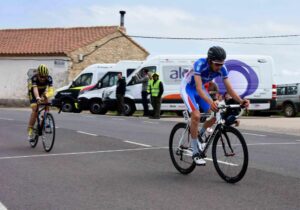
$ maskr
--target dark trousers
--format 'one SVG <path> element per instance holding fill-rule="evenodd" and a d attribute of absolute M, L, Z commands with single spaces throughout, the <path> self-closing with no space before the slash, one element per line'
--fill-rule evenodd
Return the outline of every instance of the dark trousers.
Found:
<path fill-rule="evenodd" d="M 123 115 L 125 114 L 124 103 L 124 95 L 118 94 L 116 94 L 117 104 L 117 111 L 119 115 Z"/>
<path fill-rule="evenodd" d="M 146 91 L 142 91 L 141 93 L 142 99 L 142 103 L 144 111 L 144 116 L 150 115 L 149 114 L 148 99 L 147 100 L 148 92 Z"/>
<path fill-rule="evenodd" d="M 152 95 L 151 99 L 151 103 L 153 108 L 153 117 L 156 118 L 160 118 L 160 114 L 161 102 L 161 97 L 153 97 Z"/>

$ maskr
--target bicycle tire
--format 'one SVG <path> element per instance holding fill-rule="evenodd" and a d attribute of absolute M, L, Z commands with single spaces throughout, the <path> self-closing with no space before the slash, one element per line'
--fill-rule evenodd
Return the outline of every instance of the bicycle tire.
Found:
<path fill-rule="evenodd" d="M 214 165 L 217 172 L 222 179 L 229 183 L 234 183 L 238 182 L 243 178 L 246 173 L 248 166 L 248 151 L 246 143 L 244 138 L 240 132 L 236 129 L 230 126 L 224 126 L 222 130 L 218 133 L 214 139 L 212 147 L 212 156 Z M 239 147 L 241 147 L 243 155 L 243 159 L 240 164 L 236 164 L 232 157 L 237 157 L 241 155 L 237 153 Z M 229 175 L 225 172 L 224 165 L 228 170 L 230 166 L 238 172 L 233 175 Z M 237 143 L 233 142 L 233 140 L 228 137 L 228 133 L 229 134 L 236 136 Z M 218 155 L 222 156 L 222 152 L 226 160 L 225 161 L 218 159 Z M 238 169 L 238 166 L 241 166 L 241 169 Z M 236 147 L 235 148 L 234 152 L 232 147 Z M 222 144 L 218 146 L 218 143 Z M 222 139 L 223 137 L 226 137 L 222 140 Z M 230 144 L 232 146 L 227 146 Z M 228 171 L 226 172 L 233 173 Z M 230 161 L 228 162 L 228 158 Z M 227 155 L 224 154 L 227 153 Z"/>
<path fill-rule="evenodd" d="M 47 113 L 46 116 L 45 122 L 43 126 L 43 137 L 44 135 L 43 143 L 43 147 L 46 152 L 50 152 L 52 149 L 54 145 L 55 139 L 55 123 L 53 115 L 51 113 Z M 50 129 L 45 127 L 47 126 L 46 124 L 50 122 L 53 125 L 49 125 L 51 130 L 51 131 L 48 130 Z M 45 140 L 45 135 L 48 135 L 49 133 L 49 139 Z M 51 133 L 52 135 L 52 136 L 50 135 Z"/>
<path fill-rule="evenodd" d="M 182 167 L 176 159 L 179 155 L 177 154 L 176 153 L 178 147 L 178 143 L 180 142 L 175 142 L 174 137 L 176 133 L 179 129 L 181 129 L 185 130 L 187 125 L 186 123 L 177 123 L 173 128 L 170 135 L 169 142 L 169 151 L 172 162 L 175 167 L 180 173 L 184 174 L 188 174 L 192 172 L 195 169 L 196 165 L 193 160 L 191 156 L 190 159 L 190 163 L 186 164 L 189 165 L 185 168 Z M 187 135 L 190 136 L 190 132 L 188 128 Z M 182 152 L 181 154 L 181 160 L 182 158 Z M 172 149 L 175 148 L 176 148 L 176 150 Z M 184 162 L 186 161 L 181 161 Z"/>

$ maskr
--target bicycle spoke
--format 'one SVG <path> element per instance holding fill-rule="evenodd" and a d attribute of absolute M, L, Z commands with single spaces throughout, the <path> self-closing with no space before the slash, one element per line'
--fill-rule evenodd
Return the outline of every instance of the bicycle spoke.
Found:
<path fill-rule="evenodd" d="M 55 135 L 55 126 L 54 119 L 52 115 L 48 113 L 45 120 L 44 125 L 42 138 L 43 140 L 43 145 L 46 152 L 49 152 L 52 148 L 54 143 Z"/>
<path fill-rule="evenodd" d="M 222 178 L 227 181 L 233 183 L 239 181 L 244 175 L 246 171 L 248 163 L 248 154 L 247 150 L 246 145 L 242 136 L 236 129 L 231 127 L 226 130 L 222 131 L 222 133 L 215 138 L 218 138 L 214 140 L 213 149 L 214 164 L 217 171 Z"/>
<path fill-rule="evenodd" d="M 193 161 L 192 158 L 192 154 L 190 136 L 189 130 L 184 123 L 178 123 L 173 129 L 171 133 L 169 145 L 169 149 L 172 161 L 177 170 L 184 174 L 189 173 L 193 170 L 195 166 Z"/>

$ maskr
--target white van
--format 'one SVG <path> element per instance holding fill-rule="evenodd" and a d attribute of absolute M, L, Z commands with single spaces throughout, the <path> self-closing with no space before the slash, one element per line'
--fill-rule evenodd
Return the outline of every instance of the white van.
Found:
<path fill-rule="evenodd" d="M 125 105 L 126 115 L 132 115 L 135 110 L 143 110 L 141 95 L 141 84 L 136 83 L 132 76 L 136 74 L 142 74 L 143 70 L 147 69 L 152 72 L 156 72 L 160 75 L 160 79 L 163 83 L 164 87 L 164 92 L 162 99 L 161 111 L 174 111 L 179 113 L 186 108 L 180 96 L 180 83 L 185 73 L 190 70 L 197 59 L 206 57 L 206 55 L 164 55 L 151 58 L 145 61 L 141 67 L 134 72 L 128 79 L 125 98 Z M 234 89 L 243 97 L 251 100 L 250 110 L 267 110 L 275 105 L 276 89 L 276 85 L 274 85 L 274 69 L 273 60 L 270 56 L 256 55 L 229 55 L 225 64 L 229 72 L 229 79 L 230 79 Z M 116 87 L 114 86 L 105 90 L 103 94 L 103 100 L 107 109 L 111 110 L 115 110 L 116 104 L 115 93 Z M 220 78 L 216 78 L 215 81 L 218 85 L 222 95 L 226 91 Z"/>
<path fill-rule="evenodd" d="M 81 111 L 75 107 L 75 102 L 80 91 L 81 90 L 86 87 L 92 85 L 96 84 L 99 79 L 106 73 L 112 69 L 116 64 L 94 64 L 87 67 L 78 75 L 75 78 L 71 83 L 66 86 L 60 88 L 55 91 L 55 95 L 53 100 L 52 101 L 53 105 L 60 107 L 63 102 L 63 104 L 62 111 L 67 112 L 73 112 L 73 111 L 77 112 Z"/>
<path fill-rule="evenodd" d="M 141 61 L 124 60 L 119 62 L 108 72 L 100 79 L 96 85 L 87 91 L 79 93 L 78 100 L 79 106 L 81 110 L 90 110 L 91 113 L 96 114 L 104 114 L 108 111 L 103 106 L 102 100 L 102 96 L 103 92 L 105 89 L 116 85 L 118 78 L 117 76 L 120 72 L 126 78 L 134 71 L 141 66 L 143 62 Z"/>

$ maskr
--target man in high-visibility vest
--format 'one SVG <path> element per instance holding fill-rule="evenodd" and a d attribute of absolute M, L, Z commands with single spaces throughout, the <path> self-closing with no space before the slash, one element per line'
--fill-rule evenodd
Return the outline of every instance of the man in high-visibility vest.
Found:
<path fill-rule="evenodd" d="M 164 91 L 163 85 L 162 81 L 159 80 L 159 75 L 156 73 L 155 72 L 152 76 L 152 80 L 149 81 L 148 86 L 148 93 L 150 93 L 151 99 L 151 104 L 153 108 L 153 116 L 152 116 L 149 118 L 156 119 L 160 119 L 160 110 L 162 98 L 161 98 Z"/>

